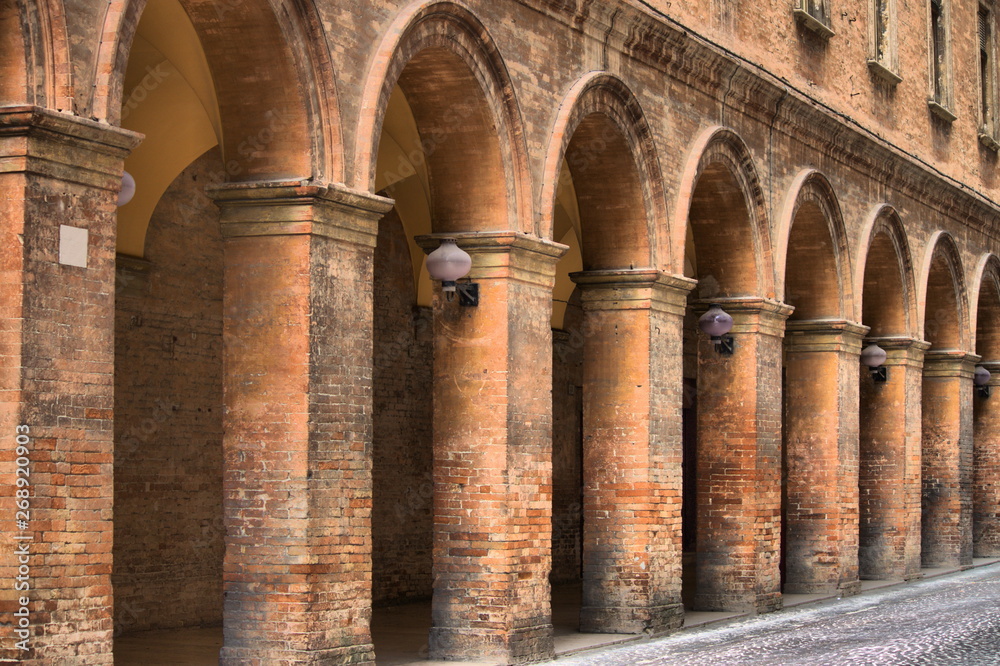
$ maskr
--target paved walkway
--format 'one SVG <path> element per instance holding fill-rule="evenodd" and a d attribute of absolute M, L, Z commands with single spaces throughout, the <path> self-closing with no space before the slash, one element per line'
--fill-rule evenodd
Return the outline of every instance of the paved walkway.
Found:
<path fill-rule="evenodd" d="M 856 597 L 821 602 L 776 613 L 685 631 L 663 638 L 646 640 L 556 659 L 553 666 L 674 666 L 736 666 L 744 664 L 830 666 L 939 665 L 983 666 L 1000 664 L 1000 563 L 895 587 L 878 589 Z"/>

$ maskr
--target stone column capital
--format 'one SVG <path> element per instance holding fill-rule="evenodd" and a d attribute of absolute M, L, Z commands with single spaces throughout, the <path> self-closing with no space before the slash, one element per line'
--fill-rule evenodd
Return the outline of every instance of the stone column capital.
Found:
<path fill-rule="evenodd" d="M 977 364 L 982 366 L 991 373 L 992 377 L 997 379 L 995 380 L 1000 383 L 1000 361 L 992 360 L 994 361 L 984 361 L 980 360 Z M 991 378 L 991 385 L 993 382 Z"/>
<path fill-rule="evenodd" d="M 221 227 L 224 238 L 313 234 L 355 244 L 375 247 L 378 221 L 392 208 L 393 200 L 364 192 L 350 189 L 340 184 L 326 184 L 297 181 L 261 181 L 215 185 L 207 188 L 207 193 L 221 209 Z"/>
<path fill-rule="evenodd" d="M 417 236 L 414 241 L 428 254 L 438 247 L 442 239 L 449 238 L 473 257 L 473 265 L 469 275 L 471 280 L 482 280 L 507 278 L 551 289 L 555 279 L 555 265 L 568 249 L 565 245 L 515 231 L 482 231 L 432 234 Z"/>
<path fill-rule="evenodd" d="M 794 307 L 775 300 L 755 297 L 719 297 L 721 298 L 701 299 L 694 305 L 695 312 L 699 315 L 708 310 L 712 304 L 718 304 L 724 310 L 733 317 L 734 323 L 731 333 L 735 335 L 747 333 L 757 333 L 779 337 L 784 336 L 785 322 L 794 310 Z"/>
<path fill-rule="evenodd" d="M 0 173 L 31 173 L 51 178 L 115 192 L 120 188 L 123 161 L 143 138 L 141 134 L 102 123 L 33 106 L 0 106 Z"/>
<path fill-rule="evenodd" d="M 887 352 L 886 366 L 900 366 L 905 365 L 917 368 L 922 368 L 924 361 L 924 354 L 930 346 L 930 342 L 903 336 L 869 336 L 863 340 L 862 345 L 876 344 Z"/>
<path fill-rule="evenodd" d="M 651 309 L 683 316 L 686 307 L 688 294 L 698 283 L 693 279 L 664 273 L 654 268 L 586 271 L 574 273 L 569 276 L 581 289 L 584 310 Z"/>
<path fill-rule="evenodd" d="M 787 351 L 800 352 L 819 352 L 834 351 L 860 355 L 865 334 L 870 330 L 867 326 L 851 321 L 835 319 L 787 320 L 785 328 L 785 342 Z"/>
<path fill-rule="evenodd" d="M 924 353 L 924 375 L 934 377 L 957 377 L 971 380 L 974 374 L 975 365 L 981 357 L 962 350 L 932 350 Z"/>

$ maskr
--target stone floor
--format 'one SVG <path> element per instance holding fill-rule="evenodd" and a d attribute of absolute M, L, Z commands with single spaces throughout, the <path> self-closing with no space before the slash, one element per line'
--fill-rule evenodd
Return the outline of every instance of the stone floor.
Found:
<path fill-rule="evenodd" d="M 945 576 L 934 576 L 935 571 L 924 570 L 925 579 L 866 592 L 859 595 L 789 608 L 781 612 L 746 618 L 700 630 L 678 632 L 670 636 L 634 641 L 622 646 L 583 653 L 558 660 L 558 666 L 752 666 L 759 664 L 782 666 L 990 666 L 1000 665 L 1000 567 L 994 559 L 992 566 L 979 567 Z"/>
<path fill-rule="evenodd" d="M 221 627 L 211 627 L 137 633 L 118 637 L 115 644 L 115 666 L 208 666 L 218 664 L 218 651 L 222 644 Z M 373 615 L 372 632 L 379 666 L 419 665 L 482 666 L 483 662 L 435 662 L 427 660 L 427 635 L 431 620 L 429 601 L 376 609 Z M 553 620 L 556 652 L 561 663 L 600 664 L 632 664 L 631 657 L 623 657 L 626 661 L 607 661 L 603 655 L 615 655 L 615 648 L 631 650 L 633 646 L 650 644 L 648 637 L 605 634 L 583 634 L 576 631 L 580 602 L 580 585 L 565 585 L 553 587 Z M 685 630 L 713 625 L 725 628 L 748 618 L 746 613 L 722 613 L 688 612 L 685 617 Z M 885 594 L 898 587 L 902 581 L 863 581 L 861 596 L 843 600 L 847 604 L 877 594 Z M 784 595 L 784 606 L 789 609 L 836 599 L 836 595 Z M 924 569 L 924 579 L 957 572 L 959 569 Z M 998 564 L 998 559 L 975 560 L 974 567 Z M 756 617 L 780 621 L 785 612 Z M 684 631 L 674 636 L 684 636 L 694 632 Z M 1000 656 L 995 663 L 1000 664 Z"/>

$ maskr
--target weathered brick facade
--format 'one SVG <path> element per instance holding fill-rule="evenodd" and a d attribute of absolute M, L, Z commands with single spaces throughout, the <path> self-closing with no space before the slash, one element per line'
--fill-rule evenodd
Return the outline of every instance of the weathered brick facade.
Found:
<path fill-rule="evenodd" d="M 112 574 L 116 634 L 143 629 L 178 627 L 221 622 L 223 537 L 222 484 L 222 246 L 218 209 L 204 192 L 205 176 L 221 164 L 221 155 L 214 149 L 186 169 L 162 198 L 151 223 L 144 260 L 119 256 L 117 264 L 115 348 L 114 568 Z"/>
<path fill-rule="evenodd" d="M 224 664 L 373 663 L 380 650 L 369 629 L 373 607 L 431 599 L 430 656 L 524 664 L 553 656 L 552 585 L 581 586 L 580 629 L 606 633 L 670 632 L 693 610 L 776 610 L 789 593 L 856 593 L 863 579 L 915 579 L 923 566 L 963 566 L 1000 552 L 1000 425 L 994 402 L 972 386 L 977 364 L 1000 382 L 1000 114 L 992 40 L 979 67 L 980 3 L 949 3 L 941 61 L 932 60 L 927 3 L 894 4 L 887 33 L 876 34 L 868 1 L 807 3 L 828 10 L 806 17 L 789 2 L 470 0 L 0 1 L 0 658 L 4 664 L 112 664 L 116 635 L 147 629 L 222 624 Z M 480 305 L 464 308 L 428 278 L 423 256 L 451 236 L 471 255 Z M 734 317 L 732 356 L 699 331 L 696 318 L 715 302 Z M 887 351 L 887 382 L 876 382 L 859 358 L 873 342 Z M 136 176 L 137 199 L 114 212 L 123 167 Z M 997 8 L 989 7 L 987 33 L 998 34 Z"/>

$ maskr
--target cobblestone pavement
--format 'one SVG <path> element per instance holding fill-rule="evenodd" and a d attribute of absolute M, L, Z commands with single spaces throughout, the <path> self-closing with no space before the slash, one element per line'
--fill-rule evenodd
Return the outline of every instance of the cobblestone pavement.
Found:
<path fill-rule="evenodd" d="M 832 666 L 901 665 L 960 665 L 965 666 L 1000 665 L 1000 563 L 986 567 L 844 599 L 742 620 L 723 627 L 687 631 L 660 639 L 627 644 L 623 647 L 556 660 L 555 666 L 653 665 L 735 666 L 740 664 Z"/>

